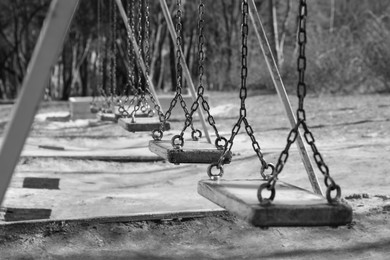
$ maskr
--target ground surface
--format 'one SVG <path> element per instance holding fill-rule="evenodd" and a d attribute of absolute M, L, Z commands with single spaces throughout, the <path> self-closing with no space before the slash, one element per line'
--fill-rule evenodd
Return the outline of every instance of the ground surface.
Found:
<path fill-rule="evenodd" d="M 84 222 L 68 222 L 0 225 L 0 259 L 63 259 L 180 259 L 187 258 L 252 259 L 256 258 L 285 259 L 388 259 L 390 252 L 390 176 L 388 172 L 390 164 L 390 96 L 368 95 L 370 96 L 309 97 L 307 103 L 307 119 L 316 138 L 316 142 L 331 170 L 331 174 L 341 186 L 343 195 L 354 208 L 354 222 L 349 227 L 286 228 L 255 229 L 238 219 L 225 213 L 207 217 L 118 223 Z M 4 204 L 9 206 L 35 203 L 33 197 L 40 192 L 30 189 L 23 191 L 20 184 L 22 178 L 30 176 L 48 176 L 54 172 L 65 180 L 60 192 L 65 192 L 68 197 L 52 202 L 54 207 L 73 199 L 74 211 L 71 203 L 65 205 L 61 214 L 76 215 L 82 213 L 83 205 L 93 205 L 92 200 L 97 199 L 95 210 L 87 211 L 83 214 L 106 214 L 114 207 L 125 212 L 127 208 L 149 211 L 153 208 L 153 196 L 169 200 L 162 208 L 182 206 L 204 208 L 217 207 L 196 195 L 196 182 L 206 176 L 204 165 L 171 165 L 161 162 L 112 162 L 58 158 L 34 158 L 27 156 L 21 159 Z M 69 122 L 50 122 L 41 120 L 50 112 L 66 112 L 66 104 L 44 104 L 33 126 L 25 151 L 39 144 L 60 145 L 75 149 L 98 150 L 105 146 L 109 152 L 136 146 L 143 147 L 142 140 L 148 140 L 147 135 L 131 134 L 112 124 L 83 121 Z M 249 118 L 267 160 L 274 163 L 284 145 L 288 130 L 288 124 L 276 95 L 257 95 L 253 92 L 248 99 L 248 112 Z M 248 137 L 242 132 L 238 135 L 233 150 L 235 156 L 232 164 L 225 167 L 225 178 L 258 178 L 258 159 L 253 157 Z M 235 93 L 212 93 L 211 98 L 212 106 L 220 132 L 228 136 L 238 114 L 239 103 Z M 294 146 L 281 177 L 285 181 L 310 190 L 310 185 Z M 3 104 L 0 108 L 0 124 L 2 133 L 8 119 L 11 106 Z M 99 197 L 116 197 L 111 194 L 127 194 L 122 199 L 123 205 L 118 199 L 115 203 L 99 204 Z M 42 200 L 49 198 L 55 193 L 41 193 Z M 175 121 L 172 129 L 180 129 L 182 123 Z M 176 131 L 167 132 L 168 139 Z M 148 201 L 142 193 L 151 195 Z M 297 103 L 292 96 L 293 107 Z M 83 195 L 87 199 L 81 203 Z"/>

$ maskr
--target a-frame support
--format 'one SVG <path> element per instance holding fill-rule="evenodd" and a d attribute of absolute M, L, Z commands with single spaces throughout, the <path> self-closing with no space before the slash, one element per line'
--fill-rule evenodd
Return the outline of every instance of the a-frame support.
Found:
<path fill-rule="evenodd" d="M 2 202 L 25 141 L 32 123 L 50 73 L 50 69 L 55 63 L 66 35 L 69 26 L 78 4 L 78 0 L 52 0 L 47 17 L 44 23 L 26 74 L 24 79 L 20 96 L 12 112 L 11 120 L 7 126 L 4 137 L 4 141 L 0 149 L 0 163 L 2 171 L 0 174 L 0 204 Z M 317 194 L 322 194 L 300 134 L 297 139 L 300 153 L 314 190 Z M 277 90 L 284 106 L 291 125 L 295 125 L 295 119 L 284 88 L 283 83 L 279 81 L 280 86 Z M 163 11 L 169 26 L 172 38 L 176 40 L 176 35 L 172 21 L 169 15 L 165 0 L 160 0 Z M 192 96 L 195 97 L 195 89 L 186 64 L 184 64 L 184 72 L 190 88 Z M 251 11 L 250 16 L 256 28 L 256 34 L 259 40 L 260 46 L 264 49 L 260 35 L 257 29 L 256 23 L 261 23 L 260 19 L 257 14 L 256 19 Z M 249 0 L 250 7 L 256 14 L 257 10 L 253 0 Z M 122 6 L 122 12 L 124 10 L 120 0 L 116 0 L 118 5 Z M 204 116 L 201 116 L 202 124 L 205 124 Z M 273 82 L 277 82 L 272 74 Z M 266 57 L 267 65 L 270 66 L 269 62 Z M 208 136 L 207 130 L 205 129 L 206 136 Z M 155 94 L 154 89 L 152 93 Z"/>
<path fill-rule="evenodd" d="M 4 196 L 11 180 L 13 172 L 15 168 L 27 137 L 44 92 L 50 73 L 50 68 L 56 63 L 73 16 L 77 8 L 79 0 L 52 0 L 48 13 L 43 25 L 24 79 L 20 95 L 12 111 L 11 119 L 6 128 L 3 143 L 0 149 L 0 164 L 1 168 L 0 177 L 0 206 L 3 201 Z"/>
<path fill-rule="evenodd" d="M 284 108 L 291 127 L 295 127 L 296 123 L 296 119 L 293 111 L 282 80 L 276 63 L 271 51 L 267 40 L 266 35 L 259 33 L 259 27 L 264 32 L 263 26 L 256 6 L 254 0 L 248 0 L 249 6 L 249 12 L 250 18 L 252 22 L 258 42 L 262 52 L 268 69 L 272 80 L 281 102 Z M 319 184 L 318 179 L 315 173 L 306 148 L 303 141 L 302 136 L 299 130 L 298 131 L 296 142 L 298 150 L 307 173 L 314 193 L 324 196 Z M 267 49 L 263 46 L 267 44 Z"/>

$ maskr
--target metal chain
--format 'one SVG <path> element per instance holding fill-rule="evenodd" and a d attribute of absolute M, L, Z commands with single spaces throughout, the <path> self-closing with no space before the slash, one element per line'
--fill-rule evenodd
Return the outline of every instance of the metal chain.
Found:
<path fill-rule="evenodd" d="M 138 88 L 137 86 L 138 92 L 138 96 L 137 101 L 131 114 L 131 116 L 133 120 L 134 123 L 135 121 L 135 115 L 137 111 L 141 109 L 142 113 L 147 111 L 149 106 L 145 97 L 145 87 L 142 86 L 142 72 L 140 64 L 140 60 L 137 60 L 138 82 Z M 143 50 L 142 46 L 143 42 L 143 33 L 142 12 L 142 5 L 143 1 L 139 0 L 138 9 L 138 35 L 139 57 L 143 57 Z"/>
<path fill-rule="evenodd" d="M 210 112 L 210 107 L 208 103 L 205 99 L 203 95 L 205 89 L 203 85 L 204 68 L 204 64 L 205 54 L 203 49 L 204 41 L 204 34 L 203 32 L 204 28 L 203 23 L 204 25 L 204 13 L 205 5 L 202 0 L 199 0 L 198 15 L 198 59 L 199 83 L 197 91 L 197 98 L 191 106 L 191 110 L 188 116 L 185 121 L 184 126 L 180 134 L 173 137 L 173 143 L 176 143 L 176 139 L 180 140 L 179 143 L 184 144 L 183 136 L 185 131 L 192 123 L 193 115 L 199 107 L 199 103 L 201 100 L 202 108 L 206 111 L 208 118 L 207 118 L 209 125 L 213 128 L 216 135 L 215 146 L 219 149 L 223 149 L 227 142 L 226 138 L 220 136 L 213 117 Z M 200 130 L 192 130 L 192 137 L 194 141 L 201 137 L 202 133 Z M 198 136 L 195 135 L 198 134 Z"/>
<path fill-rule="evenodd" d="M 145 60 L 146 74 L 150 76 L 150 61 L 151 63 L 150 54 L 150 5 L 149 0 L 145 0 L 145 40 L 144 38 L 145 44 Z M 145 76 L 146 85 L 145 90 L 146 94 L 148 94 L 154 106 L 158 105 L 153 96 L 150 92 L 149 89 L 149 78 Z M 154 115 L 155 111 L 150 107 L 148 105 L 148 112 L 149 116 L 150 116 Z M 159 111 L 160 109 L 156 110 Z"/>
<path fill-rule="evenodd" d="M 119 102 L 118 106 L 119 106 L 118 110 L 121 115 L 125 117 L 129 117 L 130 116 L 129 109 L 134 103 L 138 94 L 138 90 L 135 88 L 134 83 L 134 70 L 133 72 L 134 67 L 134 65 L 132 69 L 131 65 L 133 58 L 134 52 L 131 43 L 131 37 L 130 32 L 127 32 L 127 53 L 128 69 L 127 82 L 126 87 L 123 94 L 127 95 L 126 96 L 125 100 L 120 99 Z M 131 2 L 132 1 L 128 0 L 127 3 L 126 8 L 127 18 L 128 18 L 127 22 L 131 28 L 132 26 L 133 28 L 132 23 L 134 14 L 132 13 Z M 129 89 L 131 89 L 133 93 L 133 97 L 130 99 L 129 97 L 130 93 Z M 124 107 L 127 106 L 127 109 Z"/>
<path fill-rule="evenodd" d="M 102 85 L 100 90 L 100 94 L 103 98 L 102 106 L 98 109 L 103 112 L 107 111 L 107 106 L 109 99 L 108 95 L 109 91 L 108 89 L 110 85 L 110 75 L 109 73 L 110 69 L 110 65 L 108 49 L 106 45 L 109 44 L 109 41 L 105 33 L 103 39 L 102 37 L 100 56 L 101 56 L 100 61 L 100 72 Z M 108 77 L 106 81 L 104 79 L 104 71 L 107 72 Z M 101 55 L 104 54 L 104 56 Z"/>
<path fill-rule="evenodd" d="M 151 63 L 150 54 L 150 5 L 149 0 L 145 0 L 145 24 L 146 28 L 145 35 L 145 48 L 146 72 L 148 76 L 150 73 L 150 61 Z M 154 107 L 155 111 L 151 107 L 148 113 L 151 115 L 154 115 L 156 110 L 159 117 L 159 122 L 163 122 L 164 118 L 164 114 L 162 112 L 160 107 L 155 98 L 151 92 L 149 88 L 150 84 L 149 79 L 150 78 L 146 77 L 146 86 L 145 91 L 146 93 L 149 97 Z"/>
<path fill-rule="evenodd" d="M 145 95 L 145 93 L 149 96 L 152 103 L 159 116 L 160 121 L 162 121 L 164 117 L 160 107 L 152 94 L 149 89 L 149 80 L 146 76 L 146 86 L 144 90 L 141 88 L 141 84 L 139 84 L 141 78 L 138 78 L 137 83 L 135 79 L 134 74 L 129 71 L 129 84 L 133 83 L 132 84 L 134 95 L 135 95 L 129 103 L 128 110 L 123 107 L 120 108 L 122 114 L 128 117 L 132 117 L 134 119 L 135 114 L 134 111 L 138 111 L 140 109 L 146 111 L 150 117 L 154 115 L 155 111 L 150 106 L 147 102 Z M 149 59 L 150 61 L 149 52 L 149 48 L 150 46 L 149 41 L 150 19 L 149 1 L 145 1 L 145 6 L 145 48 L 146 70 L 149 75 Z M 133 32 L 135 32 L 135 4 L 134 2 L 132 10 L 130 6 L 130 1 L 128 1 L 127 7 L 128 17 L 132 16 L 129 22 Z M 134 64 L 139 64 L 136 58 L 133 50 L 131 47 L 131 38 L 129 33 L 128 35 L 127 43 L 128 45 L 128 57 L 129 63 L 133 60 L 135 60 Z M 128 113 L 130 106 L 134 104 L 137 99 L 137 104 L 135 105 L 132 113 Z M 139 20 L 139 27 L 142 32 L 142 18 L 140 15 Z M 142 1 L 138 6 L 138 13 L 141 13 L 142 7 Z M 142 35 L 138 34 L 138 41 L 142 41 Z M 138 87 L 135 88 L 134 84 L 138 83 Z M 141 47 L 140 52 L 141 54 Z"/>
<path fill-rule="evenodd" d="M 269 178 L 268 182 L 261 185 L 258 190 L 258 198 L 261 203 L 269 203 L 275 198 L 275 187 L 278 177 L 287 161 L 289 154 L 289 150 L 291 146 L 295 141 L 297 139 L 299 126 L 303 127 L 305 140 L 310 145 L 313 152 L 313 156 L 318 168 L 324 176 L 325 184 L 327 188 L 326 196 L 328 203 L 334 203 L 341 197 L 341 189 L 339 185 L 337 185 L 329 173 L 329 168 L 325 163 L 315 144 L 315 140 L 313 135 L 306 123 L 306 113 L 304 109 L 304 100 L 307 90 L 305 82 L 306 58 L 305 50 L 307 39 L 306 27 L 307 11 L 307 7 L 306 0 L 300 0 L 299 8 L 298 23 L 299 28 L 297 37 L 299 48 L 299 53 L 297 61 L 298 78 L 297 91 L 298 102 L 297 117 L 297 122 L 294 128 L 290 132 L 287 138 L 287 142 L 286 146 L 280 155 L 271 177 Z M 271 191 L 271 196 L 268 198 L 262 198 L 262 191 L 266 189 Z M 336 190 L 336 196 L 332 197 L 331 192 Z"/>
<path fill-rule="evenodd" d="M 145 40 L 144 38 L 145 44 L 145 60 L 146 72 L 148 76 L 150 72 L 150 45 L 149 41 L 150 31 L 149 33 L 150 27 L 150 21 L 149 17 L 150 13 L 149 7 L 149 0 L 145 0 Z"/>
<path fill-rule="evenodd" d="M 247 113 L 246 106 L 245 102 L 247 97 L 247 83 L 248 69 L 247 65 L 248 47 L 247 48 L 248 33 L 249 29 L 248 24 L 249 8 L 247 0 L 242 0 L 241 6 L 242 10 L 242 17 L 241 34 L 242 38 L 241 47 L 241 79 L 240 98 L 241 102 L 240 113 L 239 119 L 233 127 L 230 139 L 226 143 L 224 152 L 217 163 L 212 163 L 208 168 L 208 174 L 211 180 L 216 180 L 223 176 L 223 165 L 225 161 L 226 157 L 231 151 L 233 145 L 234 139 L 239 132 L 242 123 L 244 123 L 246 131 L 250 138 L 252 142 L 252 146 L 258 157 L 261 163 L 261 168 L 260 172 L 261 176 L 265 179 L 269 176 L 264 175 L 264 171 L 270 167 L 273 169 L 273 165 L 266 162 L 262 153 L 261 148 L 256 139 L 254 135 L 254 132 L 246 117 L 247 117 Z M 212 169 L 215 167 L 220 170 L 218 174 L 212 173 Z"/>
<path fill-rule="evenodd" d="M 129 73 L 128 77 L 130 78 L 129 83 L 130 84 L 134 95 L 127 105 L 127 108 L 120 108 L 122 115 L 126 117 L 132 117 L 134 121 L 136 111 L 138 111 L 140 107 L 140 96 L 142 91 L 141 86 L 141 81 L 138 64 L 138 60 L 136 57 L 135 52 L 133 48 L 131 48 L 131 36 L 129 32 L 128 33 L 127 41 L 128 47 L 128 53 L 129 67 L 131 63 L 134 65 L 132 69 L 129 68 Z M 137 12 L 140 17 L 140 12 L 142 5 L 141 1 L 138 6 L 138 10 L 136 9 L 137 7 L 136 1 L 133 1 L 130 6 L 130 0 L 127 3 L 127 9 L 129 21 L 129 24 L 134 35 L 136 38 L 136 32 L 135 28 L 136 24 L 135 19 Z M 129 112 L 131 108 L 132 108 L 132 112 Z M 138 70 L 136 75 L 135 70 Z M 141 22 L 138 23 L 141 24 Z"/>
<path fill-rule="evenodd" d="M 112 67 L 113 75 L 113 91 L 114 97 L 116 94 L 116 72 L 116 54 L 117 49 L 116 46 L 117 28 L 117 21 L 116 23 L 117 17 L 117 9 L 115 8 L 115 4 L 113 4 L 113 29 L 112 33 L 113 37 L 112 45 L 113 55 L 112 59 L 113 63 L 113 69 Z"/>
<path fill-rule="evenodd" d="M 176 76 L 177 78 L 176 93 L 174 97 L 171 101 L 169 108 L 165 114 L 164 119 L 161 123 L 159 129 L 152 130 L 152 136 L 154 140 L 160 140 L 162 139 L 165 128 L 166 121 L 170 118 L 172 110 L 176 105 L 179 100 L 181 106 L 185 114 L 186 119 L 190 116 L 184 100 L 182 96 L 182 71 L 181 60 L 182 58 L 180 48 L 181 50 L 182 36 L 181 38 L 182 25 L 181 18 L 182 14 L 181 5 L 181 0 L 177 0 L 176 3 L 177 10 L 176 15 L 176 32 L 177 36 L 176 43 L 176 55 L 177 59 L 176 66 Z M 175 148 L 179 148 L 183 143 L 177 144 L 172 144 Z M 191 122 L 191 127 L 193 131 L 196 131 L 193 126 L 192 121 Z"/>
<path fill-rule="evenodd" d="M 100 73 L 102 68 L 101 63 L 100 65 L 101 53 L 101 34 L 100 36 L 101 30 L 101 1 L 99 0 L 97 2 L 97 59 L 97 92 L 101 92 L 103 90 L 102 81 L 102 74 L 104 73 Z M 93 96 L 92 100 L 90 104 L 90 111 L 93 113 L 97 113 L 99 109 L 96 103 L 96 89 L 94 89 L 93 92 Z"/>
<path fill-rule="evenodd" d="M 107 90 L 102 93 L 102 96 L 103 94 L 105 100 L 104 105 L 102 112 L 106 113 L 110 113 L 112 112 L 111 107 L 111 100 L 110 100 L 113 94 L 112 92 L 113 86 L 113 76 L 112 71 L 113 73 L 112 66 L 112 42 L 113 38 L 112 31 L 112 27 L 111 30 L 111 41 L 109 41 L 108 54 L 107 68 L 108 72 L 108 83 L 109 81 L 108 92 Z M 113 15 L 112 15 L 114 7 L 114 1 L 112 0 L 110 1 L 109 10 L 109 20 L 111 28 L 112 26 L 112 21 Z"/>

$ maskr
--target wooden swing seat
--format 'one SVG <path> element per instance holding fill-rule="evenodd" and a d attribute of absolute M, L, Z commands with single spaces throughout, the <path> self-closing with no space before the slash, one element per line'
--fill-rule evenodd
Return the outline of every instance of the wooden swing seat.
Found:
<path fill-rule="evenodd" d="M 121 118 L 118 120 L 118 124 L 126 130 L 130 132 L 150 132 L 154 130 L 159 128 L 161 124 L 157 117 L 148 117 L 146 118 L 138 118 L 137 117 L 136 122 L 132 122 L 132 118 Z M 165 124 L 165 130 L 170 130 L 170 125 L 167 121 Z"/>
<path fill-rule="evenodd" d="M 115 122 L 116 124 L 117 120 L 116 115 L 113 113 L 108 113 L 98 112 L 97 115 L 97 119 L 101 121 L 111 122 Z"/>
<path fill-rule="evenodd" d="M 209 164 L 218 161 L 224 151 L 223 150 L 219 150 L 213 145 L 209 143 L 203 142 L 198 141 L 186 140 L 184 144 L 183 149 L 177 149 L 173 148 L 170 140 L 154 141 L 154 140 L 149 142 L 149 150 L 154 153 L 167 160 L 168 162 L 176 164 L 185 163 L 200 163 Z M 225 158 L 224 164 L 227 164 L 231 162 L 232 155 L 231 152 Z"/>
<path fill-rule="evenodd" d="M 150 116 L 146 113 L 142 112 L 136 112 L 135 117 L 138 118 L 145 118 Z M 124 118 L 123 115 L 118 112 L 119 113 L 115 113 L 115 117 L 118 121 L 120 118 Z"/>
<path fill-rule="evenodd" d="M 207 180 L 203 180 L 198 183 L 198 193 L 211 201 L 255 226 L 261 227 L 280 226 L 330 226 L 334 227 L 351 223 L 352 219 L 352 208 L 347 203 L 341 202 L 334 204 L 328 204 L 327 200 L 323 197 L 301 188 L 280 181 L 275 185 L 276 192 L 275 199 L 268 205 L 262 206 L 257 199 L 257 193 L 259 185 L 266 181 L 257 179 L 251 180 L 221 180 L 217 181 Z"/>

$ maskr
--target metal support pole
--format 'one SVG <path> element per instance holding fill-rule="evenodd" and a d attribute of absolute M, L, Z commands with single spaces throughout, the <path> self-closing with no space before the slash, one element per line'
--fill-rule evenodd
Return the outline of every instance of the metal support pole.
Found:
<path fill-rule="evenodd" d="M 170 15 L 169 9 L 167 5 L 165 0 L 160 0 L 161 7 L 170 32 L 171 37 L 174 43 L 176 41 L 177 37 L 176 31 Z M 197 96 L 196 97 L 196 92 L 193 81 L 192 80 L 190 72 L 187 65 L 185 61 L 185 59 L 181 59 L 184 61 L 182 62 L 184 75 L 188 83 L 190 92 L 193 102 L 196 100 Z M 206 139 L 210 144 L 211 142 L 210 136 L 208 132 L 205 118 L 201 107 L 197 111 L 200 118 L 205 135 Z M 181 48 L 180 47 L 181 57 L 185 57 L 183 52 Z"/>
<path fill-rule="evenodd" d="M 7 126 L 5 133 L 4 140 L 0 150 L 0 206 L 2 202 L 8 186 L 10 182 L 21 152 L 40 102 L 50 75 L 50 69 L 56 62 L 73 16 L 78 6 L 78 0 L 53 0 L 51 4 L 44 23 L 42 27 L 40 35 L 36 45 L 24 79 L 20 95 L 13 109 L 11 119 Z"/>
<path fill-rule="evenodd" d="M 252 23 L 255 29 L 255 33 L 258 39 L 259 44 L 272 80 L 286 113 L 291 127 L 295 127 L 296 123 L 296 119 L 289 100 L 283 83 L 276 63 L 271 51 L 268 41 L 265 34 L 264 28 L 262 23 L 256 6 L 254 0 L 249 0 L 250 12 L 249 12 Z M 296 142 L 301 158 L 307 173 L 314 192 L 318 194 L 323 195 L 323 193 L 319 184 L 318 179 L 314 171 L 312 164 L 308 155 L 307 150 L 303 142 L 302 135 L 298 129 L 298 134 Z M 258 28 L 261 28 L 263 33 L 260 35 Z M 265 49 L 264 44 L 268 45 L 267 46 L 267 50 Z M 276 80 L 275 75 L 278 75 Z"/>
<path fill-rule="evenodd" d="M 128 18 L 126 14 L 125 10 L 122 4 L 121 0 L 116 0 L 117 6 L 120 12 L 121 16 L 131 40 L 134 50 L 143 74 L 145 78 L 148 82 L 148 85 L 161 111 L 163 112 L 163 109 L 160 103 L 152 80 L 150 76 L 150 75 L 147 74 L 146 67 L 145 63 L 142 56 L 140 55 L 139 51 L 139 47 L 129 24 L 128 23 Z"/>

